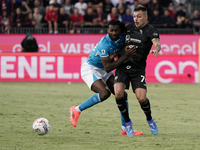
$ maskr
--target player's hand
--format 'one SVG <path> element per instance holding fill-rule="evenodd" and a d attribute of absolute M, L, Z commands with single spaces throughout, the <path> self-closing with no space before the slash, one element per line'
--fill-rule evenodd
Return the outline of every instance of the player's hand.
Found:
<path fill-rule="evenodd" d="M 156 58 L 158 58 L 158 54 L 159 52 L 158 51 L 154 49 L 154 51 L 153 49 L 150 53 L 156 56 Z"/>
<path fill-rule="evenodd" d="M 128 45 L 127 47 L 126 45 L 125 51 L 125 55 L 129 56 L 134 55 L 136 55 L 137 51 L 136 46 L 132 45 Z"/>
<path fill-rule="evenodd" d="M 115 54 L 111 54 L 113 55 L 109 55 L 110 60 L 114 59 L 115 58 Z"/>

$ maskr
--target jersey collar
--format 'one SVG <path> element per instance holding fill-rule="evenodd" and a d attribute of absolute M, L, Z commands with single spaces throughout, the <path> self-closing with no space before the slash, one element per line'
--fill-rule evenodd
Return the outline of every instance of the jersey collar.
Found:
<path fill-rule="evenodd" d="M 109 38 L 109 33 L 108 35 L 107 33 L 106 38 L 110 43 L 112 41 L 110 37 Z"/>
<path fill-rule="evenodd" d="M 145 29 L 147 27 L 148 23 L 143 27 L 141 28 L 137 28 L 135 24 L 132 25 L 134 25 L 136 29 L 141 30 Z"/>

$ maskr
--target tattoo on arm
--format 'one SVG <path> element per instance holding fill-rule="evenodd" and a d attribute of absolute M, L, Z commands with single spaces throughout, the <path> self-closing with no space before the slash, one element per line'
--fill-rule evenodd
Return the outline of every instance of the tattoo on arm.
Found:
<path fill-rule="evenodd" d="M 152 41 L 155 47 L 155 50 L 158 52 L 160 52 L 161 48 L 160 39 L 158 38 L 153 38 Z"/>

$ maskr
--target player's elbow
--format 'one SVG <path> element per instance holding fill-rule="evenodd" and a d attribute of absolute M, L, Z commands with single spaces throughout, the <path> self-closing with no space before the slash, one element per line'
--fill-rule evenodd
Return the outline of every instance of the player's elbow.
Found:
<path fill-rule="evenodd" d="M 105 65 L 104 63 L 104 68 L 107 73 L 108 73 L 115 69 L 116 68 L 112 68 L 115 67 L 111 64 L 113 63 L 110 63 Z"/>

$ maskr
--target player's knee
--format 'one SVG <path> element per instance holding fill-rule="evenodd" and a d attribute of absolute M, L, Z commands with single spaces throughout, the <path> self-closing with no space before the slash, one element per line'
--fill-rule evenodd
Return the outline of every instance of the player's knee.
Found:
<path fill-rule="evenodd" d="M 108 90 L 103 90 L 105 91 L 100 92 L 100 97 L 101 101 L 103 101 L 109 98 L 111 94 L 112 93 Z"/>
<path fill-rule="evenodd" d="M 144 103 L 146 101 L 146 97 L 140 96 L 141 97 L 137 97 L 137 98 L 139 102 L 140 103 Z"/>
<path fill-rule="evenodd" d="M 123 97 L 124 95 L 124 91 L 115 91 L 115 95 L 116 99 L 118 97 Z"/>

